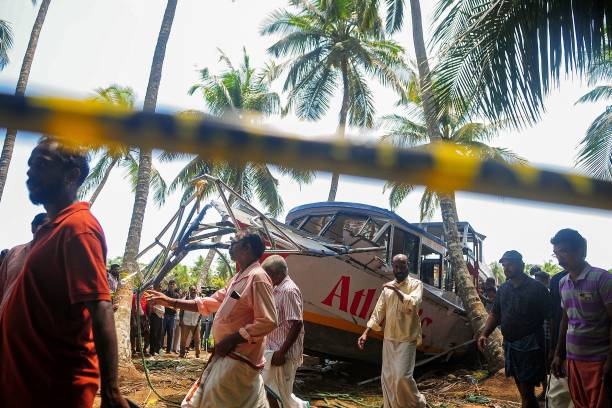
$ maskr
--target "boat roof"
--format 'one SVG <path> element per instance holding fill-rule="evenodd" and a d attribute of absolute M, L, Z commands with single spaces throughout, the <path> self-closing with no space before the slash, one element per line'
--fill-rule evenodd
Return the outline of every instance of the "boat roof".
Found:
<path fill-rule="evenodd" d="M 306 204 L 298 206 L 290 210 L 286 217 L 286 224 L 297 218 L 308 215 L 322 214 L 328 212 L 342 212 L 383 218 L 388 219 L 396 224 L 409 231 L 425 236 L 441 245 L 445 245 L 444 241 L 438 237 L 413 224 L 411 224 L 394 212 L 386 209 L 366 204 L 350 202 L 337 202 L 319 202 Z"/>
<path fill-rule="evenodd" d="M 437 236 L 443 236 L 444 226 L 442 222 L 426 222 L 418 224 L 421 228 Z M 468 237 L 469 239 L 473 239 L 475 235 L 480 241 L 484 241 L 487 237 L 483 234 L 479 233 L 473 228 L 469 222 L 463 221 L 456 223 L 460 233 L 460 235 L 467 225 Z"/>

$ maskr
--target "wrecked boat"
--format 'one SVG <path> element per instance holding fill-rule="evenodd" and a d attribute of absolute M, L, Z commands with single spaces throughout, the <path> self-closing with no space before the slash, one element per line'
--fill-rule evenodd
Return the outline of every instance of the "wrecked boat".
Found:
<path fill-rule="evenodd" d="M 183 217 L 178 217 L 176 230 L 182 230 L 180 235 L 166 247 L 168 254 L 155 280 L 160 281 L 189 251 L 206 248 L 216 250 L 227 247 L 227 240 L 222 237 L 242 228 L 257 228 L 265 238 L 267 247 L 265 255 L 278 254 L 286 258 L 291 277 L 301 289 L 304 301 L 305 353 L 337 359 L 361 361 L 379 364 L 382 347 L 382 333 L 373 332 L 364 351 L 357 349 L 357 339 L 364 329 L 380 293 L 383 284 L 393 279 L 391 261 L 394 255 L 401 253 L 409 256 L 411 275 L 424 282 L 423 302 L 419 311 L 423 332 L 423 341 L 418 349 L 421 360 L 445 354 L 462 354 L 474 336 L 460 301 L 453 289 L 452 271 L 446 257 L 447 251 L 443 223 L 411 224 L 395 213 L 385 209 L 359 203 L 327 202 L 306 204 L 290 210 L 284 223 L 266 216 L 221 181 L 211 176 L 201 176 L 216 185 L 221 197 L 221 202 L 211 202 L 196 217 L 194 208 L 200 204 L 196 202 L 182 229 L 177 227 Z M 466 262 L 477 286 L 493 275 L 482 258 L 482 243 L 485 237 L 475 231 L 469 223 L 459 223 L 459 229 L 462 237 Z M 207 208 L 214 208 L 221 220 L 217 222 L 203 222 Z"/>

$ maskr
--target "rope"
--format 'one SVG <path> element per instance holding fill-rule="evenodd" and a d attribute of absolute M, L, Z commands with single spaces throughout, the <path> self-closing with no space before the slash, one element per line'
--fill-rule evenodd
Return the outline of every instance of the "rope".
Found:
<path fill-rule="evenodd" d="M 520 164 L 506 164 L 499 161 L 480 159 L 474 151 L 457 145 L 437 143 L 426 149 L 397 149 L 388 144 L 367 145 L 353 144 L 347 140 L 321 141 L 292 137 L 253 126 L 243 121 L 206 117 L 202 121 L 165 114 L 146 112 L 133 112 L 94 102 L 55 98 L 37 98 L 0 94 L 0 126 L 55 135 L 64 143 L 71 146 L 127 145 L 192 153 L 208 159 L 230 161 L 267 163 L 294 168 L 335 172 L 357 176 L 378 178 L 404 183 L 425 185 L 434 190 L 443 192 L 466 191 L 546 202 L 612 210 L 612 183 L 569 173 L 551 171 Z"/>

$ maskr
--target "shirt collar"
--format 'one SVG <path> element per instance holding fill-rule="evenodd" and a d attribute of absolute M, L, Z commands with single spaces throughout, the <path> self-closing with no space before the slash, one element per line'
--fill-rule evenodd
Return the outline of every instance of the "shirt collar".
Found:
<path fill-rule="evenodd" d="M 239 273 L 236 277 L 234 282 L 238 282 L 244 279 L 250 275 L 254 270 L 261 267 L 260 263 L 257 261 L 255 261 L 244 270 Z"/>
<path fill-rule="evenodd" d="M 90 206 L 88 202 L 77 202 L 67 207 L 60 211 L 56 217 L 44 225 L 57 225 L 61 223 L 65 219 L 76 212 L 85 210 L 89 210 Z"/>
<path fill-rule="evenodd" d="M 586 265 L 584 269 L 581 272 L 576 279 L 576 281 L 585 279 L 591 269 L 591 267 L 587 262 Z"/>

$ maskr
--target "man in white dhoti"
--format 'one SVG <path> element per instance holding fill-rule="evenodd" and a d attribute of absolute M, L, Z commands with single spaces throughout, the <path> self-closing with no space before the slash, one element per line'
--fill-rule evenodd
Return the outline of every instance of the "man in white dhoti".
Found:
<path fill-rule="evenodd" d="M 297 369 L 302 363 L 304 329 L 303 324 L 303 301 L 301 292 L 288 274 L 287 264 L 283 257 L 273 254 L 262 263 L 262 267 L 269 275 L 274 286 L 273 294 L 278 318 L 278 327 L 267 336 L 265 350 L 266 364 L 262 373 L 264 382 L 280 399 L 283 408 L 309 408 L 308 402 L 302 401 L 293 394 L 293 385 Z M 275 399 L 269 403 L 272 408 L 279 407 Z"/>
<path fill-rule="evenodd" d="M 426 406 L 425 398 L 418 390 L 413 374 L 417 347 L 421 341 L 421 327 L 418 310 L 422 300 L 422 282 L 408 275 L 408 256 L 399 253 L 393 259 L 393 272 L 396 279 L 382 286 L 382 291 L 364 333 L 358 338 L 358 347 L 363 350 L 370 330 L 382 331 L 381 325 L 384 320 L 384 333 L 381 380 L 385 408 L 421 408 Z"/>
<path fill-rule="evenodd" d="M 261 371 L 264 366 L 264 348 L 265 336 L 277 327 L 276 310 L 274 304 L 272 281 L 260 265 L 258 261 L 266 248 L 262 239 L 255 231 L 240 231 L 233 240 L 229 250 L 231 258 L 240 266 L 240 270 L 230 281 L 227 287 L 216 292 L 211 296 L 192 300 L 174 299 L 158 292 L 150 291 L 148 295 L 150 301 L 167 306 L 208 315 L 216 312 L 212 332 L 215 343 L 215 351 L 201 377 L 184 399 L 182 406 L 188 408 L 268 408 Z"/>

